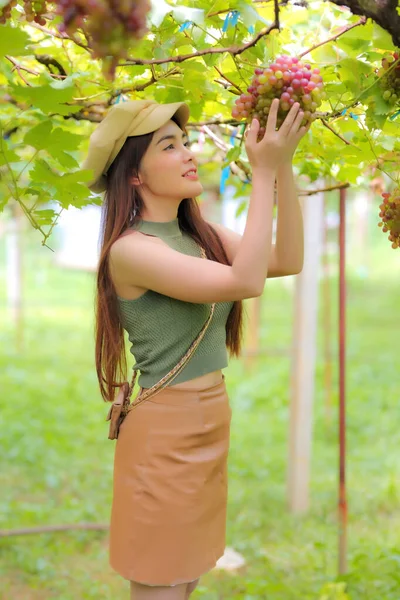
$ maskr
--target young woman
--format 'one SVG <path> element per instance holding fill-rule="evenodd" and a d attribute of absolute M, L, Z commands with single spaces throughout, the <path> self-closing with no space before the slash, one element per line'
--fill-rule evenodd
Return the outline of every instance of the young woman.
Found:
<path fill-rule="evenodd" d="M 121 424 L 115 450 L 113 497 L 110 530 L 110 565 L 130 583 L 132 600 L 186 600 L 199 582 L 199 577 L 214 567 L 225 548 L 227 492 L 227 473 L 231 412 L 222 369 L 227 366 L 227 347 L 234 356 L 240 355 L 242 328 L 242 300 L 262 294 L 271 259 L 274 182 L 279 164 L 290 159 L 307 129 L 299 126 L 303 117 L 298 104 L 294 104 L 280 129 L 276 131 L 278 101 L 273 102 L 263 138 L 257 142 L 259 123 L 255 119 L 247 131 L 245 146 L 252 168 L 252 190 L 244 236 L 204 220 L 195 199 L 203 190 L 197 171 L 197 162 L 185 127 L 190 113 L 185 103 L 161 104 L 150 101 L 131 101 L 115 105 L 92 135 L 84 167 L 93 170 L 94 178 L 88 185 L 95 191 L 105 191 L 102 226 L 102 244 L 98 272 L 96 327 L 96 366 L 102 396 L 107 402 L 114 399 L 115 389 L 126 376 L 124 329 L 128 333 L 140 387 L 139 397 L 173 369 L 198 335 L 215 302 L 215 310 L 206 333 L 189 361 L 170 383 L 130 411 Z M 205 250 L 208 261 L 201 256 L 201 247 Z"/>

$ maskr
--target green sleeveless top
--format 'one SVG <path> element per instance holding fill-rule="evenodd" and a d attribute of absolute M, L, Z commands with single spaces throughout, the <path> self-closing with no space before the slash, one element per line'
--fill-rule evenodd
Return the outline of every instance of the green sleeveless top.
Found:
<path fill-rule="evenodd" d="M 211 304 L 185 302 L 148 289 L 141 297 L 131 300 L 118 298 L 120 317 L 123 328 L 127 331 L 131 345 L 130 351 L 136 360 L 133 368 L 140 371 L 138 383 L 141 387 L 148 388 L 155 384 L 177 364 L 196 338 L 206 321 L 211 309 Z M 202 340 L 181 372 L 171 381 L 171 385 L 184 382 L 207 373 L 227 367 L 228 362 L 225 324 L 234 302 L 218 302 L 215 307 L 214 315 Z M 168 222 L 140 221 L 131 228 L 160 238 L 171 248 L 190 256 L 201 256 L 199 245 L 187 234 L 180 230 L 178 218 Z"/>

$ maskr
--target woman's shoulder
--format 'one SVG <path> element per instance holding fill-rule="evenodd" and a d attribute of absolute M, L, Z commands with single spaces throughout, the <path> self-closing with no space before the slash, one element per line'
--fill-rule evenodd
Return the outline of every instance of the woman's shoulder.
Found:
<path fill-rule="evenodd" d="M 143 244 L 147 245 L 148 243 L 161 242 L 160 238 L 140 231 L 133 228 L 128 228 L 122 232 L 112 245 L 110 249 L 110 253 L 117 254 L 127 248 L 131 248 L 138 245 L 143 246 Z"/>

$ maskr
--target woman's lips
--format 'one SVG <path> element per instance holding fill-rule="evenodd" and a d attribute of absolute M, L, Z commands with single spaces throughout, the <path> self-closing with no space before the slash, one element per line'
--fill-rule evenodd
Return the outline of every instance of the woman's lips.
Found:
<path fill-rule="evenodd" d="M 187 175 L 185 175 L 182 177 L 195 180 L 199 178 L 198 177 L 197 173 L 192 172 Z"/>

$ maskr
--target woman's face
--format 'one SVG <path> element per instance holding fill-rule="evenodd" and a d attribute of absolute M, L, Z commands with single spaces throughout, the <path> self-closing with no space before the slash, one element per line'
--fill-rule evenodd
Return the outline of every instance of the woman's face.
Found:
<path fill-rule="evenodd" d="M 158 197 L 176 199 L 180 201 L 185 198 L 192 198 L 202 193 L 203 189 L 197 175 L 197 163 L 195 155 L 190 148 L 189 138 L 174 121 L 170 120 L 154 133 L 152 140 L 142 160 L 139 170 L 139 182 L 136 177 L 132 180 L 134 184 L 141 184 L 141 193 L 146 197 L 154 199 Z M 189 170 L 196 171 L 185 176 Z"/>

